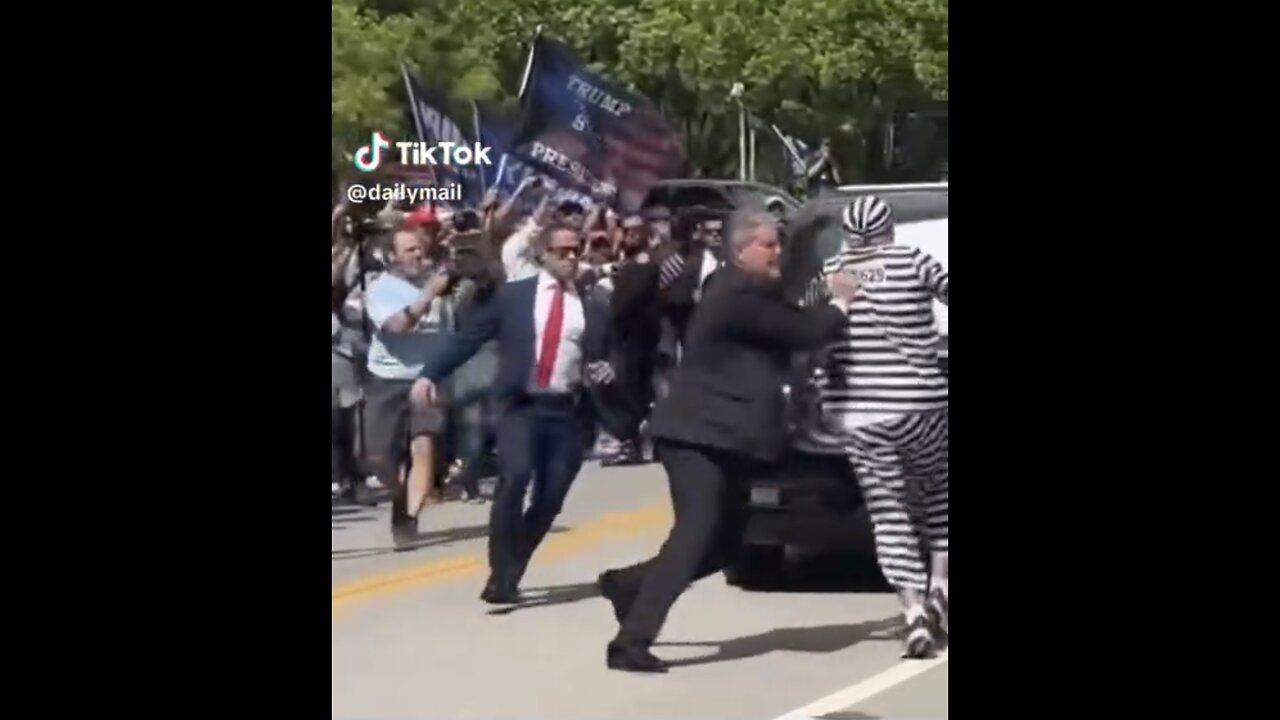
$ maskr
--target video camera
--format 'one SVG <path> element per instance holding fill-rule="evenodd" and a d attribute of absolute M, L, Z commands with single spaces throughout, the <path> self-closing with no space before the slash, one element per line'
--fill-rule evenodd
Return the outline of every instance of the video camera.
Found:
<path fill-rule="evenodd" d="M 384 204 L 373 202 L 364 202 L 360 203 L 349 203 L 346 207 L 346 214 L 347 232 L 358 241 L 362 240 L 369 236 L 388 229 L 379 217 L 379 213 L 384 209 Z"/>

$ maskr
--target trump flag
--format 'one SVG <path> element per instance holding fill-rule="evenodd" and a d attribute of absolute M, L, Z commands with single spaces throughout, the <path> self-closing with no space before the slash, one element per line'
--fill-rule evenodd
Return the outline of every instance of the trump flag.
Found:
<path fill-rule="evenodd" d="M 534 41 L 520 95 L 525 111 L 525 123 L 515 142 L 515 154 L 564 184 L 576 187 L 585 193 L 608 198 L 608 203 L 625 213 L 638 210 L 652 184 L 659 180 L 679 176 L 685 168 L 685 155 L 677 133 L 648 100 L 585 68 L 565 45 L 538 35 Z"/>
<path fill-rule="evenodd" d="M 419 140 L 434 145 L 445 141 L 466 146 L 471 145 L 460 127 L 452 118 L 439 110 L 444 104 L 431 96 L 409 73 L 407 68 L 401 66 L 413 123 Z M 482 195 L 480 171 L 473 165 L 464 166 L 440 163 L 432 167 L 440 184 L 461 185 L 462 204 L 473 207 L 478 205 Z"/>

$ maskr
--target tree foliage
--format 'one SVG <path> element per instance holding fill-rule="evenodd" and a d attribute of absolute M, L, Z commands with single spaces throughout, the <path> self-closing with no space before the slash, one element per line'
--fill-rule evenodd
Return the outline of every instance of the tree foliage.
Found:
<path fill-rule="evenodd" d="M 406 62 L 422 79 L 458 101 L 512 102 L 521 78 L 530 41 L 537 27 L 569 44 L 591 66 L 645 94 L 684 133 L 693 169 L 709 175 L 734 176 L 737 159 L 737 106 L 728 99 L 734 82 L 745 84 L 744 104 L 756 117 L 809 140 L 829 135 L 854 179 L 878 149 L 878 127 L 895 112 L 948 97 L 948 0 L 333 0 L 333 130 L 336 161 L 366 140 L 371 129 L 404 132 L 404 102 L 398 62 Z"/>

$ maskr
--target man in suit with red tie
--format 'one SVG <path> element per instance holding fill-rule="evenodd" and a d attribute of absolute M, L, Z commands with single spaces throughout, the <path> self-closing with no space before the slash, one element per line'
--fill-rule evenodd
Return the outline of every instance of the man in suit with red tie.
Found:
<path fill-rule="evenodd" d="M 436 387 L 488 341 L 497 339 L 500 359 L 493 391 L 499 414 L 495 435 L 501 473 L 491 509 L 489 544 L 490 575 L 480 599 L 492 604 L 518 604 L 518 585 L 534 552 L 553 524 L 583 460 L 584 386 L 611 382 L 613 372 L 606 362 L 609 340 L 609 309 L 582 294 L 574 284 L 583 247 L 582 232 L 571 224 L 551 224 L 534 239 L 534 253 L 542 267 L 536 276 L 504 284 L 492 300 L 476 309 L 466 325 L 426 361 L 420 378 L 411 389 L 412 400 L 422 407 L 434 403 Z M 533 482 L 533 500 L 527 512 L 522 510 L 529 483 Z"/>

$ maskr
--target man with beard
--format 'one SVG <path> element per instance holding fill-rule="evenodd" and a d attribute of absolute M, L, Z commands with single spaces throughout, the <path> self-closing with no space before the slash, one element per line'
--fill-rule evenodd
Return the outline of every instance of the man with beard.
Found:
<path fill-rule="evenodd" d="M 382 485 L 395 491 L 390 522 L 394 541 L 399 548 L 416 537 L 417 515 L 434 486 L 437 458 L 436 440 L 444 431 L 445 413 L 441 407 L 412 408 L 408 393 L 428 356 L 453 324 L 451 307 L 446 298 L 450 286 L 448 274 L 431 260 L 435 228 L 410 221 L 393 234 L 391 267 L 367 288 L 366 311 L 375 329 L 367 363 L 369 378 L 365 388 L 368 456 Z"/>

